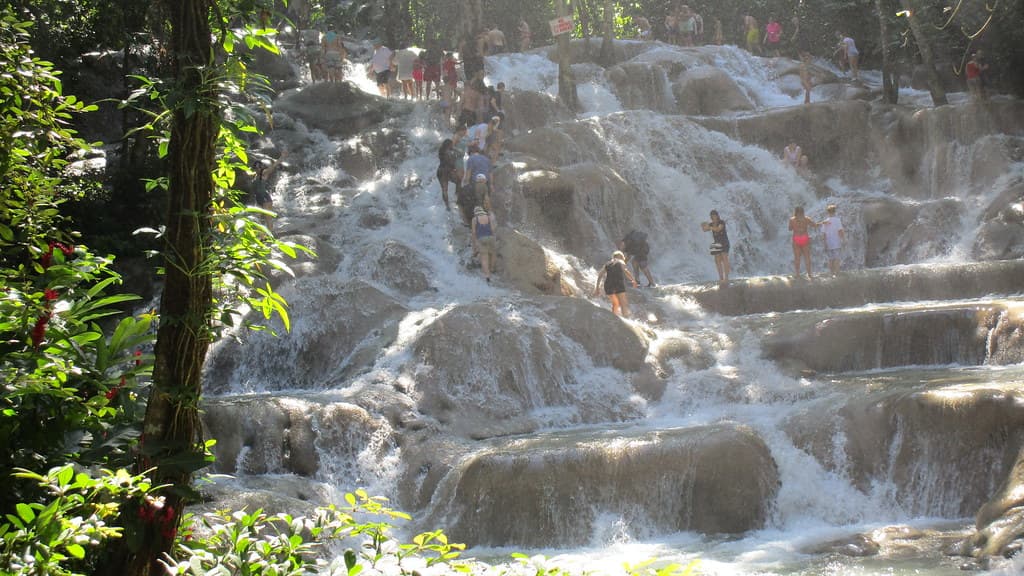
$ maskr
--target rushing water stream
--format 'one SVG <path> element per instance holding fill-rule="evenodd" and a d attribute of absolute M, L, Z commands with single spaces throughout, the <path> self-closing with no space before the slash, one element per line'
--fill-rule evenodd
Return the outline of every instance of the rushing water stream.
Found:
<path fill-rule="evenodd" d="M 699 557 L 704 574 L 959 574 L 965 559 L 945 554 L 973 525 L 973 515 L 1001 484 L 1019 447 L 1020 434 L 999 432 L 1024 420 L 1020 341 L 1015 339 L 1023 267 L 970 262 L 989 207 L 1024 179 L 1018 127 L 960 138 L 954 130 L 922 156 L 917 186 L 883 170 L 888 143 L 865 123 L 883 113 L 857 101 L 828 101 L 845 83 L 818 86 L 810 109 L 792 89 L 792 63 L 752 57 L 733 47 L 684 49 L 624 42 L 631 67 L 609 72 L 593 64 L 576 64 L 584 110 L 574 119 L 533 122 L 539 108 L 513 105 L 508 152 L 496 171 L 498 221 L 537 242 L 571 298 L 533 294 L 500 273 L 493 287 L 469 267 L 468 237 L 454 213 L 445 212 L 435 179 L 436 147 L 448 134 L 432 101 L 367 132 L 400 134 L 393 162 L 355 178 L 335 159 L 364 136 L 328 137 L 278 112 L 270 139 L 302 144 L 276 183 L 277 231 L 310 239 L 322 256 L 280 287 L 293 309 L 289 335 L 244 334 L 216 345 L 207 372 L 206 426 L 218 441 L 219 469 L 237 476 L 212 490 L 224 501 L 273 507 L 329 502 L 357 486 L 389 497 L 429 527 L 443 527 L 480 559 L 499 559 L 508 551 L 535 551 L 563 568 L 608 574 L 650 558 L 686 562 Z M 621 322 L 585 298 L 616 240 L 633 226 L 649 231 L 656 288 L 631 292 L 636 321 Z M 829 202 L 837 204 L 848 234 L 843 277 L 799 282 L 781 276 L 792 269 L 787 219 L 797 204 L 818 220 Z M 686 116 L 675 111 L 675 76 L 704 67 L 725 71 L 750 103 L 748 110 Z M 489 59 L 487 83 L 506 82 L 516 103 L 556 94 L 557 67 L 540 52 Z M 698 225 L 713 208 L 728 221 L 736 285 L 718 294 L 707 234 Z M 801 139 L 815 174 L 803 177 L 777 159 L 788 138 Z M 758 145 L 751 124 L 779 135 L 769 147 Z M 353 68 L 353 83 L 368 93 L 377 89 Z M 992 566 L 1011 574 L 1024 567 L 1019 559 Z M 823 271 L 825 252 L 815 238 L 814 266 Z M 904 88 L 904 102 L 921 102 L 923 94 Z M 937 115 L 970 114 L 963 103 Z M 995 170 L 982 162 L 1005 149 Z M 998 414 L 975 430 L 970 419 Z M 861 273 L 867 265 L 900 267 Z M 866 71 L 867 90 L 878 80 Z"/>

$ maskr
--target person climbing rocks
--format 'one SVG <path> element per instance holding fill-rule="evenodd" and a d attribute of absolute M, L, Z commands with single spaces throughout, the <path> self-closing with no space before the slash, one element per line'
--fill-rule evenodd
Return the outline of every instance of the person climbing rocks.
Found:
<path fill-rule="evenodd" d="M 795 208 L 794 214 L 789 221 L 789 230 L 792 231 L 792 241 L 794 260 L 794 278 L 800 278 L 800 266 L 801 258 L 805 262 L 808 280 L 812 278 L 811 253 L 811 248 L 809 230 L 811 228 L 817 228 L 818 224 L 805 216 L 803 205 Z"/>
<path fill-rule="evenodd" d="M 834 276 L 839 273 L 841 262 L 841 250 L 845 242 L 845 233 L 841 219 L 837 214 L 837 208 L 835 204 L 829 204 L 826 208 L 828 216 L 822 222 L 818 223 L 824 235 L 825 245 L 828 256 L 829 269 Z"/>
<path fill-rule="evenodd" d="M 787 145 L 784 149 L 782 159 L 784 163 L 795 169 L 799 167 L 800 159 L 802 155 L 802 148 L 794 141 Z"/>
<path fill-rule="evenodd" d="M 757 55 L 761 54 L 759 38 L 759 29 L 757 19 L 750 14 L 743 16 L 743 24 L 747 50 L 752 54 Z"/>
<path fill-rule="evenodd" d="M 985 99 L 985 92 L 984 88 L 983 75 L 989 66 L 983 60 L 983 54 L 981 50 L 978 50 L 973 53 L 971 58 L 965 66 L 965 72 L 967 85 L 971 99 L 975 101 L 981 101 Z"/>
<path fill-rule="evenodd" d="M 710 252 L 714 259 L 719 278 L 719 285 L 723 287 L 729 284 L 729 277 L 731 270 L 729 258 L 730 243 L 726 229 L 726 222 L 720 216 L 717 210 L 710 210 L 710 221 L 702 222 L 701 229 L 706 232 L 711 232 L 713 241 L 710 247 Z"/>
<path fill-rule="evenodd" d="M 253 169 L 252 196 L 257 206 L 267 211 L 273 211 L 273 202 L 270 190 L 270 179 L 280 163 L 288 156 L 288 151 L 283 151 L 278 159 L 274 161 L 267 159 L 263 159 L 253 163 Z M 262 216 L 265 224 L 269 231 L 273 232 L 273 216 L 268 214 Z"/>
<path fill-rule="evenodd" d="M 644 15 L 638 15 L 633 17 L 633 21 L 637 28 L 637 38 L 645 42 L 651 40 L 652 34 L 652 28 L 649 20 Z"/>
<path fill-rule="evenodd" d="M 491 281 L 490 277 L 495 268 L 497 253 L 497 245 L 495 233 L 496 223 L 493 214 L 480 205 L 474 207 L 471 227 L 472 233 L 472 243 L 474 254 L 479 256 L 482 271 L 487 282 Z"/>
<path fill-rule="evenodd" d="M 837 37 L 839 41 L 836 51 L 840 58 L 840 62 L 848 66 L 854 80 L 859 79 L 859 52 L 853 39 L 842 32 L 837 32 Z"/>
<path fill-rule="evenodd" d="M 471 141 L 469 148 L 469 156 L 466 162 L 466 174 L 469 180 L 476 181 L 478 176 L 483 176 L 486 181 L 490 181 L 491 171 L 491 163 L 489 158 L 484 154 L 484 150 Z"/>
<path fill-rule="evenodd" d="M 301 31 L 302 45 L 302 53 L 310 71 L 311 82 L 315 83 L 327 79 L 327 72 L 323 64 L 323 48 L 321 43 L 320 32 L 315 29 L 310 29 Z"/>
<path fill-rule="evenodd" d="M 646 233 L 640 230 L 634 229 L 622 238 L 618 244 L 619 250 L 625 254 L 627 259 L 627 264 L 632 261 L 634 277 L 639 279 L 641 270 L 646 277 L 648 282 L 646 287 L 654 287 L 655 285 L 648 265 L 650 248 L 648 242 Z"/>
<path fill-rule="evenodd" d="M 783 31 L 782 25 L 777 20 L 774 15 L 771 15 L 765 27 L 765 33 L 762 42 L 766 49 L 766 53 L 778 58 L 781 54 L 780 48 Z"/>
<path fill-rule="evenodd" d="M 416 95 L 415 84 L 415 79 L 413 73 L 415 63 L 419 54 L 404 44 L 401 49 L 395 54 L 393 59 L 396 66 L 397 78 L 401 85 L 403 99 L 414 100 Z"/>
<path fill-rule="evenodd" d="M 442 52 L 433 43 L 421 54 L 421 58 L 423 65 L 423 81 L 425 85 L 425 98 L 429 100 L 432 94 L 436 91 L 439 99 L 441 96 L 441 68 L 443 57 Z"/>
<path fill-rule="evenodd" d="M 472 223 L 474 207 L 480 203 L 477 197 L 474 186 L 464 184 L 456 187 L 456 203 L 464 226 L 469 227 Z"/>
<path fill-rule="evenodd" d="M 326 79 L 330 82 L 341 82 L 343 79 L 343 71 L 344 61 L 347 56 L 347 52 L 341 37 L 334 28 L 334 25 L 330 25 L 321 42 L 322 48 L 322 58 L 323 66 L 326 70 Z"/>
<path fill-rule="evenodd" d="M 804 91 L 804 104 L 808 104 L 811 103 L 811 91 L 813 87 L 809 66 L 810 54 L 803 51 L 800 55 L 800 75 L 801 85 Z"/>
<path fill-rule="evenodd" d="M 519 47 L 521 52 L 525 52 L 529 50 L 531 46 L 532 37 L 532 33 L 529 25 L 524 18 L 520 18 L 518 26 L 519 38 Z"/>
<path fill-rule="evenodd" d="M 446 52 L 442 64 L 442 84 L 441 89 L 442 107 L 447 109 L 449 117 L 454 114 L 458 98 L 457 87 L 458 81 L 457 62 L 451 52 Z"/>
<path fill-rule="evenodd" d="M 436 175 L 441 189 L 443 200 L 446 210 L 450 211 L 449 195 L 448 194 L 449 183 L 455 183 L 456 187 L 456 195 L 461 184 L 459 171 L 457 167 L 456 153 L 452 139 L 445 139 L 442 143 L 438 151 L 438 156 L 439 164 Z"/>
<path fill-rule="evenodd" d="M 506 48 L 506 40 L 505 35 L 496 24 L 492 24 L 487 34 L 488 54 L 495 55 L 505 52 Z"/>
<path fill-rule="evenodd" d="M 383 40 L 374 40 L 374 52 L 372 56 L 370 65 L 376 81 L 380 95 L 389 99 L 391 95 L 390 86 L 391 72 L 394 56 L 393 52 L 383 44 Z"/>
<path fill-rule="evenodd" d="M 415 85 L 415 90 L 416 100 L 424 100 L 424 78 L 425 64 L 421 54 L 419 54 L 414 61 L 412 74 Z"/>
<path fill-rule="evenodd" d="M 627 278 L 634 287 L 638 287 L 638 283 L 629 271 L 624 253 L 616 249 L 611 258 L 600 270 L 595 287 L 594 296 L 599 296 L 602 285 L 605 293 L 610 299 L 613 313 L 623 317 L 629 317 L 626 283 Z"/>

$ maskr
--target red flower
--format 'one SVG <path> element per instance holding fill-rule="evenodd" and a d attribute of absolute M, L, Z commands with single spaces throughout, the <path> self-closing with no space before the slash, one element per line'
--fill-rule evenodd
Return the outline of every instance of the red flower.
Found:
<path fill-rule="evenodd" d="M 141 358 L 142 354 L 142 350 L 136 350 L 134 353 L 135 358 L 136 356 L 135 365 L 137 366 L 141 366 L 142 362 Z"/>
<path fill-rule="evenodd" d="M 58 242 L 57 241 L 56 246 L 62 251 L 65 256 L 71 256 L 74 252 L 74 245 L 68 245 Z"/>
<path fill-rule="evenodd" d="M 41 264 L 44 269 L 48 268 L 51 264 L 52 254 L 50 253 L 45 253 L 41 258 Z"/>
<path fill-rule="evenodd" d="M 52 301 L 58 299 L 59 294 L 56 290 L 50 289 L 44 289 L 44 296 L 47 301 Z"/>
<path fill-rule="evenodd" d="M 119 387 L 115 387 L 115 388 L 110 389 L 105 393 L 105 397 L 109 400 L 113 400 L 118 394 L 120 389 Z"/>
<path fill-rule="evenodd" d="M 46 326 L 51 316 L 50 312 L 44 312 L 44 314 L 39 317 L 31 333 L 31 338 L 34 346 L 37 350 L 39 348 L 45 336 L 46 330 Z"/>

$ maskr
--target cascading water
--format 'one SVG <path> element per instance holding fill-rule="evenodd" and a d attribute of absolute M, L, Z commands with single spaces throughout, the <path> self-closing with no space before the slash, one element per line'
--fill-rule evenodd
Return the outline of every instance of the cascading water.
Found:
<path fill-rule="evenodd" d="M 417 105 L 388 124 L 391 162 L 352 176 L 337 163 L 339 150 L 365 145 L 360 134 L 331 138 L 278 112 L 271 137 L 297 146 L 275 190 L 279 234 L 310 240 L 321 257 L 279 288 L 291 304 L 292 332 L 279 338 L 256 332 L 218 343 L 207 369 L 207 425 L 224 450 L 219 470 L 236 474 L 231 496 L 262 494 L 278 503 L 324 502 L 359 484 L 477 546 L 473 555 L 488 557 L 525 546 L 537 547 L 569 569 L 606 572 L 653 557 L 684 562 L 699 557 L 707 574 L 955 574 L 959 563 L 941 553 L 1002 481 L 1021 439 L 1006 424 L 1021 421 L 1018 354 L 988 363 L 994 339 L 1015 347 L 1019 299 L 970 293 L 954 304 L 871 299 L 830 312 L 800 301 L 735 318 L 714 313 L 684 288 L 631 292 L 636 322 L 620 322 L 601 308 L 603 301 L 526 293 L 500 274 L 493 286 L 469 268 L 468 235 L 454 212 L 445 212 L 435 181 L 436 147 L 448 134 L 434 102 Z M 743 140 L 741 122 L 771 122 L 776 107 L 798 106 L 790 61 L 754 58 L 731 46 L 687 50 L 625 41 L 618 48 L 635 67 L 605 72 L 593 64 L 576 64 L 583 110 L 575 120 L 530 123 L 543 109 L 509 107 L 518 125 L 496 174 L 498 223 L 517 228 L 544 248 L 533 253 L 561 275 L 561 289 L 585 297 L 615 242 L 634 226 L 648 231 L 658 284 L 709 282 L 716 274 L 700 224 L 714 208 L 728 221 L 735 278 L 787 274 L 793 265 L 786 222 L 796 204 L 820 220 L 826 204 L 836 203 L 847 227 L 844 267 L 928 261 L 961 262 L 972 255 L 984 214 L 1024 178 L 1023 160 L 1009 151 L 1001 163 L 979 166 L 979 151 L 1022 142 L 1014 128 L 925 153 L 918 185 L 933 191 L 893 197 L 892 176 L 879 170 L 843 172 L 813 161 L 817 175 L 807 179 L 777 159 L 785 140 L 769 150 Z M 823 325 L 838 316 L 869 338 L 899 338 L 920 326 L 906 312 L 957 325 L 959 337 L 942 341 L 948 352 L 917 356 L 908 344 L 899 353 L 865 352 L 857 358 L 891 358 L 891 362 L 827 362 L 828 355 L 841 354 L 845 329 Z M 713 117 L 737 129 L 723 132 L 667 108 L 685 89 L 683 75 L 724 70 L 751 107 Z M 529 97 L 555 111 L 557 66 L 539 53 L 489 58 L 487 83 L 506 82 L 513 101 Z M 617 84 L 635 73 L 652 80 L 629 98 L 655 109 L 623 110 Z M 860 284 L 894 282 L 914 294 L 914 271 L 864 277 Z M 958 396 L 970 383 L 1010 401 L 971 404 Z M 993 421 L 943 440 L 943 424 L 958 426 L 979 413 Z M 815 134 L 797 123 L 793 129 L 813 158 Z M 981 306 L 1006 309 L 998 323 L 968 311 Z M 877 129 L 863 126 L 845 138 L 875 142 Z M 984 365 L 907 366 L 934 358 Z M 943 212 L 921 207 L 938 196 L 956 207 Z M 355 86 L 376 93 L 371 81 L 350 69 Z M 754 296 L 762 279 L 738 280 Z M 815 246 L 814 264 L 823 270 L 824 250 Z M 835 295 L 859 284 L 837 280 Z M 816 97 L 839 91 L 820 85 Z"/>

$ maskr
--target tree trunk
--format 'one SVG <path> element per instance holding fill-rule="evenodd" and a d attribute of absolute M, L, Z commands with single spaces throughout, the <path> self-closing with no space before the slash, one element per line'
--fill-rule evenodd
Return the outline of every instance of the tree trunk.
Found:
<path fill-rule="evenodd" d="M 459 25 L 460 53 L 463 63 L 463 69 L 466 82 L 470 81 L 477 72 L 484 70 L 484 60 L 477 50 L 476 37 L 483 28 L 481 0 L 463 0 L 463 8 L 460 14 Z"/>
<path fill-rule="evenodd" d="M 888 15 L 884 5 L 887 0 L 875 0 L 876 8 L 878 14 L 880 30 L 880 45 L 882 56 L 882 65 L 883 99 L 886 103 L 895 104 L 898 102 L 898 75 L 894 74 L 893 65 L 889 53 L 889 38 L 887 22 Z"/>
<path fill-rule="evenodd" d="M 578 16 L 580 27 L 584 42 L 584 52 L 589 58 L 590 52 L 590 44 L 591 34 L 590 27 L 591 17 L 590 0 L 578 0 L 576 3 L 576 9 Z"/>
<path fill-rule="evenodd" d="M 916 10 L 916 3 L 912 0 L 901 0 L 902 7 L 907 11 L 911 30 L 914 36 L 925 70 L 932 99 L 935 106 L 944 105 L 948 103 L 946 96 L 934 64 L 934 59 L 930 44 Z"/>
<path fill-rule="evenodd" d="M 559 100 L 571 110 L 575 112 L 579 109 L 576 86 L 571 66 L 571 33 L 567 33 L 557 36 L 559 70 Z M 571 13 L 571 2 L 568 6 L 565 0 L 555 0 L 557 15 L 563 17 Z"/>
<path fill-rule="evenodd" d="M 164 250 L 166 275 L 161 299 L 152 387 L 143 425 L 139 470 L 151 469 L 153 484 L 170 486 L 160 492 L 165 498 L 162 508 L 151 506 L 134 538 L 120 540 L 99 573 L 135 576 L 154 576 L 165 572 L 157 560 L 171 551 L 186 498 L 191 492 L 192 473 L 203 465 L 204 450 L 198 408 L 201 391 L 201 369 L 211 340 L 212 286 L 205 247 L 210 231 L 209 211 L 213 190 L 212 174 L 219 121 L 215 78 L 209 76 L 214 63 L 210 24 L 212 0 L 165 0 L 171 31 L 170 48 L 178 87 L 191 107 L 179 105 L 173 111 L 168 155 L 169 197 Z M 136 541 L 130 551 L 126 540 Z"/>
<path fill-rule="evenodd" d="M 604 8 L 603 31 L 604 38 L 603 39 L 599 56 L 600 62 L 605 66 L 611 66 L 614 62 L 614 47 L 613 43 L 614 33 L 614 0 L 605 0 Z"/>
<path fill-rule="evenodd" d="M 384 25 L 386 45 L 394 50 L 398 50 L 410 42 L 411 16 L 409 0 L 385 0 L 384 7 Z"/>

